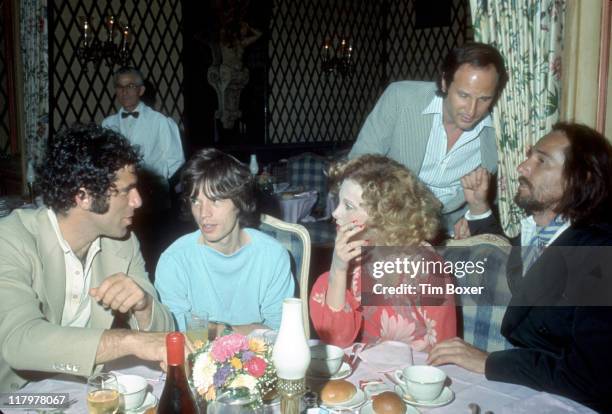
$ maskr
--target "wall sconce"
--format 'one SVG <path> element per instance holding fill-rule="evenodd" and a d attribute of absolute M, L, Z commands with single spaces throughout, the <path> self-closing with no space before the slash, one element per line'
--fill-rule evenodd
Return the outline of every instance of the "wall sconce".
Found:
<path fill-rule="evenodd" d="M 106 29 L 106 39 L 102 42 L 99 41 L 93 31 L 90 22 L 85 18 L 80 16 L 80 23 L 81 37 L 76 52 L 77 57 L 82 66 L 86 66 L 88 62 L 93 62 L 95 66 L 99 66 L 103 60 L 107 66 L 112 67 L 115 65 L 123 66 L 127 66 L 131 58 L 131 52 L 129 46 L 129 27 L 116 21 L 114 16 L 110 15 L 105 23 Z M 114 37 L 116 32 L 121 32 L 121 38 L 119 44 L 115 44 Z"/>
<path fill-rule="evenodd" d="M 332 46 L 332 43 L 326 40 L 323 47 L 322 71 L 327 74 L 334 72 L 342 75 L 343 76 L 347 76 L 352 74 L 353 64 L 352 60 L 353 48 L 349 41 L 345 39 L 341 39 L 339 46 L 335 50 Z"/>

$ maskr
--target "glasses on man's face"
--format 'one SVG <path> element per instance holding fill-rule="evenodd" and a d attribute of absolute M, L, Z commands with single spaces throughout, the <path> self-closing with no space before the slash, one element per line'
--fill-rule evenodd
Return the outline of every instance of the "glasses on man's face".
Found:
<path fill-rule="evenodd" d="M 116 90 L 123 90 L 134 91 L 142 85 L 139 84 L 131 83 L 126 85 L 116 84 L 115 87 Z"/>

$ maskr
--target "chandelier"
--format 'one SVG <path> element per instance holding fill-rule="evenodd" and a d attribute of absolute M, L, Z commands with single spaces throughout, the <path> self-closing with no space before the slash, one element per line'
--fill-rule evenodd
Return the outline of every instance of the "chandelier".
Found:
<path fill-rule="evenodd" d="M 352 45 L 345 39 L 342 38 L 337 48 L 332 48 L 332 43 L 326 40 L 323 46 L 323 52 L 321 69 L 325 74 L 333 73 L 337 73 L 343 76 L 348 76 L 352 74 L 353 66 L 352 58 L 353 50 Z"/>
<path fill-rule="evenodd" d="M 108 67 L 113 67 L 114 65 L 127 66 L 131 58 L 131 52 L 129 46 L 129 36 L 130 34 L 128 25 L 123 24 L 116 21 L 114 16 L 110 15 L 105 22 L 106 29 L 105 38 L 103 41 L 98 40 L 89 20 L 84 17 L 80 18 L 80 25 L 81 37 L 76 50 L 77 57 L 82 66 L 86 67 L 89 62 L 93 62 L 96 67 L 104 61 Z M 116 33 L 121 33 L 119 43 L 115 43 L 114 38 Z"/>

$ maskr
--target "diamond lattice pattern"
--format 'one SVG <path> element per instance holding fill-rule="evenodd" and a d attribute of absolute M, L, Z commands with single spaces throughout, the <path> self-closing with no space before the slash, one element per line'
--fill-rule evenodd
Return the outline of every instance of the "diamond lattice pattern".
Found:
<path fill-rule="evenodd" d="M 415 0 L 312 0 L 305 2 L 277 0 L 271 25 L 269 85 L 270 89 L 268 108 L 270 122 L 267 142 L 276 144 L 349 142 L 355 139 L 364 120 L 388 82 L 401 79 L 434 80 L 440 60 L 453 46 L 464 43 L 469 20 L 469 7 L 466 0 L 452 0 L 451 5 L 451 26 L 416 29 Z M 342 38 L 350 38 L 354 51 L 354 68 L 352 76 L 344 77 L 336 73 L 324 74 L 321 70 L 323 44 L 327 39 L 337 46 Z"/>
<path fill-rule="evenodd" d="M 53 132 L 76 121 L 94 121 L 100 123 L 104 117 L 116 112 L 112 82 L 112 70 L 105 63 L 95 67 L 91 62 L 85 67 L 78 61 L 75 52 L 80 36 L 78 25 L 79 17 L 88 17 L 99 38 L 106 32 L 103 23 L 105 16 L 113 15 L 122 23 L 129 25 L 132 36 L 132 60 L 130 64 L 140 69 L 146 78 L 157 91 L 156 109 L 173 118 L 182 126 L 183 104 L 182 86 L 183 74 L 181 55 L 183 40 L 181 30 L 181 0 L 125 1 L 97 1 L 93 0 L 79 1 L 50 1 L 50 41 L 52 93 L 51 102 Z"/>

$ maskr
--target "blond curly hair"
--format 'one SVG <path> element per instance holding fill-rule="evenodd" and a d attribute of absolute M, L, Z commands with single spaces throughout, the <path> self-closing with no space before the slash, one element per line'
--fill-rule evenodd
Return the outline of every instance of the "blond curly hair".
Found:
<path fill-rule="evenodd" d="M 403 165 L 387 157 L 379 155 L 364 155 L 356 159 L 332 165 L 329 172 L 332 187 L 336 192 L 344 180 L 352 180 L 361 186 L 362 191 L 363 206 L 367 212 L 369 217 L 366 225 L 375 235 L 377 245 L 396 246 L 415 246 L 424 241 L 431 241 L 437 236 L 440 229 L 440 217 L 442 204 L 418 178 Z"/>

